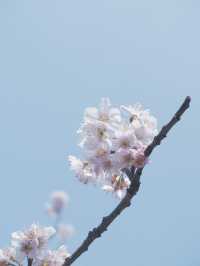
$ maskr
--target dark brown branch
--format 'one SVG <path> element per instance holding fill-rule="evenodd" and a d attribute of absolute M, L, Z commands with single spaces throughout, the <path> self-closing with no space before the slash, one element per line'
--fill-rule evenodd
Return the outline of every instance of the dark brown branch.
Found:
<path fill-rule="evenodd" d="M 88 235 L 81 245 L 78 248 L 69 258 L 67 258 L 63 266 L 69 266 L 79 257 L 85 252 L 93 241 L 98 238 L 106 231 L 108 227 L 121 213 L 124 210 L 131 205 L 131 201 L 138 191 L 140 186 L 140 179 L 143 169 L 141 168 L 136 170 L 134 169 L 125 170 L 131 181 L 131 184 L 125 196 L 111 213 L 103 218 L 100 224 L 88 233 Z M 191 98 L 187 96 L 185 100 L 179 109 L 170 121 L 170 122 L 163 127 L 158 135 L 154 138 L 153 142 L 149 145 L 145 151 L 146 157 L 149 157 L 155 147 L 160 144 L 162 140 L 166 137 L 171 128 L 179 121 L 182 115 L 189 107 Z"/>
<path fill-rule="evenodd" d="M 167 134 L 176 123 L 180 120 L 182 115 L 189 107 L 191 100 L 192 99 L 188 96 L 187 96 L 184 101 L 180 108 L 179 109 L 175 114 L 168 124 L 167 124 L 164 126 L 162 128 L 159 134 L 155 137 L 153 141 L 147 148 L 145 152 L 146 157 L 150 157 L 149 156 L 152 152 L 154 148 L 158 145 L 160 145 L 161 141 L 167 136 Z"/>
<path fill-rule="evenodd" d="M 28 266 L 32 266 L 33 260 L 34 259 L 28 258 Z"/>

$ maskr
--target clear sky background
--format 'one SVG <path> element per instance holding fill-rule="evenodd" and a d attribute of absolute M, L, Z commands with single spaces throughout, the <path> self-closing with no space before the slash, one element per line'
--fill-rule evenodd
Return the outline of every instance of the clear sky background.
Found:
<path fill-rule="evenodd" d="M 79 183 L 70 171 L 65 157 L 70 154 L 79 155 L 76 131 L 80 125 L 84 107 L 97 105 L 102 96 L 109 96 L 114 104 L 132 104 L 139 101 L 158 118 L 159 127 L 168 120 L 178 107 L 186 95 L 191 95 L 192 103 L 190 111 L 185 114 L 181 122 L 170 133 L 168 137 L 152 155 L 151 162 L 144 171 L 141 189 L 130 208 L 110 227 L 108 232 L 89 249 L 74 265 L 81 266 L 123 265 L 144 266 L 191 266 L 200 265 L 200 217 L 199 204 L 200 198 L 199 127 L 200 67 L 200 39 L 199 35 L 200 21 L 200 2 L 196 0 L 141 1 L 125 0 L 121 1 L 117 0 L 96 1 L 92 0 L 0 0 L 0 7 L 0 180 L 0 245 L 3 247 L 8 244 L 10 233 L 27 226 L 36 220 L 47 226 L 50 222 L 44 212 L 44 205 L 53 189 L 62 189 L 69 193 L 71 200 L 65 215 L 65 221 L 74 224 L 77 231 L 76 235 L 67 245 L 72 252 L 84 238 L 90 228 L 98 224 L 102 216 L 110 212 L 117 203 L 116 199 L 97 188 L 85 186 Z"/>

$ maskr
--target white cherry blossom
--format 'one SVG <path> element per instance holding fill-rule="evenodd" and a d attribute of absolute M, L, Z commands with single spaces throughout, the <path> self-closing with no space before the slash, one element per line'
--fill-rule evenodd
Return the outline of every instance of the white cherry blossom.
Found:
<path fill-rule="evenodd" d="M 22 260 L 23 260 L 23 258 L 27 257 L 31 259 L 35 259 L 36 258 L 45 252 L 46 248 L 47 248 L 48 240 L 54 235 L 56 231 L 53 227 L 42 227 L 36 224 L 32 224 L 29 229 L 28 229 L 24 231 L 18 231 L 13 233 L 12 236 L 12 240 L 11 242 L 13 247 L 16 248 L 17 252 L 17 256 Z"/>
<path fill-rule="evenodd" d="M 117 123 L 121 121 L 121 116 L 120 111 L 118 108 L 112 107 L 110 102 L 109 98 L 102 98 L 101 101 L 99 108 L 99 109 L 92 107 L 87 108 L 85 111 L 84 117 L 86 121 L 100 121 L 106 123 Z"/>
<path fill-rule="evenodd" d="M 112 148 L 115 152 L 116 151 L 121 148 L 125 149 L 129 149 L 134 148 L 137 144 L 137 139 L 135 135 L 134 129 L 130 126 L 129 127 L 117 130 L 116 130 L 115 134 L 115 138 L 113 138 L 112 144 Z"/>
<path fill-rule="evenodd" d="M 92 182 L 94 182 L 95 177 L 94 174 L 94 173 L 88 161 L 82 161 L 74 156 L 69 156 L 68 159 L 70 164 L 71 170 L 73 170 L 74 171 L 76 176 L 79 180 L 81 182 L 85 184 Z"/>
<path fill-rule="evenodd" d="M 7 266 L 16 262 L 16 252 L 15 248 L 10 247 L 2 250 L 1 248 L 0 251 L 0 266 Z"/>
<path fill-rule="evenodd" d="M 115 176 L 112 176 L 110 184 L 105 184 L 102 188 L 104 191 L 111 192 L 118 198 L 121 199 L 123 198 L 126 192 L 126 191 L 130 185 L 130 181 L 128 177 L 126 177 L 118 175 L 113 175 Z"/>
<path fill-rule="evenodd" d="M 61 246 L 56 250 L 47 250 L 45 254 L 42 256 L 37 258 L 33 265 L 36 266 L 62 266 L 66 258 L 68 258 L 70 255 L 65 246 Z"/>
<path fill-rule="evenodd" d="M 135 134 L 139 141 L 141 141 L 144 145 L 148 145 L 153 139 L 155 135 L 156 136 L 158 132 L 157 127 L 157 122 L 156 118 L 151 115 L 150 114 L 149 110 L 143 110 L 142 105 L 138 103 L 133 106 L 127 106 L 129 107 L 123 106 L 120 108 L 128 112 L 130 116 L 130 121 L 135 130 Z"/>

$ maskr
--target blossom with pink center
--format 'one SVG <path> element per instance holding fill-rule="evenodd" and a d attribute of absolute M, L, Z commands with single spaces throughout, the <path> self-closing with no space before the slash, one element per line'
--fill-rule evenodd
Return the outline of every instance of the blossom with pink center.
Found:
<path fill-rule="evenodd" d="M 126 191 L 130 185 L 130 181 L 128 177 L 121 176 L 115 175 L 113 175 L 111 180 L 110 184 L 107 184 L 102 187 L 103 190 L 109 192 L 111 192 L 115 194 L 117 198 L 122 199 L 124 196 L 126 192 Z"/>
<path fill-rule="evenodd" d="M 29 259 L 34 259 L 43 254 L 45 251 L 47 247 L 48 241 L 55 233 L 56 232 L 54 228 L 52 227 L 42 227 L 36 224 L 32 224 L 29 229 L 28 229 L 24 231 L 19 231 L 12 233 L 12 247 L 14 247 L 17 251 L 17 256 L 22 260 L 26 257 L 31 258 Z"/>
<path fill-rule="evenodd" d="M 144 151 L 145 150 L 141 149 L 136 151 L 134 156 L 133 165 L 137 168 L 143 168 L 148 161 L 148 158 L 145 157 Z"/>

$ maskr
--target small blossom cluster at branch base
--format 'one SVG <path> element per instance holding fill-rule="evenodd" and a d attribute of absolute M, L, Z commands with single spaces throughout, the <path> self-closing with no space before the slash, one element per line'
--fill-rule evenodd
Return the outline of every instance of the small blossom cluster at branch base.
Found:
<path fill-rule="evenodd" d="M 150 114 L 149 110 L 144 110 L 140 104 L 138 104 L 131 106 L 122 106 L 118 108 L 112 106 L 108 98 L 102 98 L 99 108 L 91 107 L 85 110 L 83 122 L 78 132 L 80 136 L 80 141 L 79 145 L 83 150 L 84 160 L 80 160 L 74 156 L 69 156 L 69 161 L 72 169 L 80 181 L 85 184 L 89 183 L 98 184 L 105 190 L 115 193 L 118 198 L 122 198 L 130 184 L 130 180 L 123 170 L 131 167 L 142 168 L 148 161 L 144 154 L 144 150 L 152 141 L 155 136 L 158 132 L 157 127 L 157 119 Z"/>
<path fill-rule="evenodd" d="M 52 250 L 54 251 L 48 249 L 48 241 L 52 238 L 56 231 L 53 227 L 42 227 L 37 224 L 32 224 L 29 229 L 22 231 L 13 232 L 11 242 L 11 247 L 0 251 L 0 266 L 6 266 L 23 265 L 25 260 L 31 260 L 31 264 L 37 266 L 61 266 L 64 262 L 66 258 L 70 256 L 70 255 L 64 245 L 60 246 L 57 250 Z"/>

